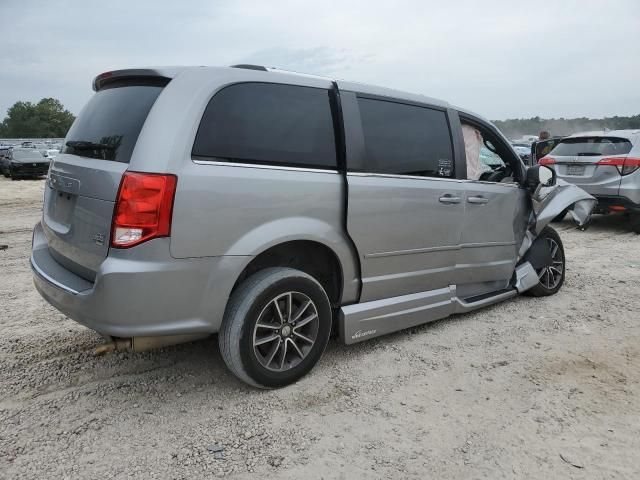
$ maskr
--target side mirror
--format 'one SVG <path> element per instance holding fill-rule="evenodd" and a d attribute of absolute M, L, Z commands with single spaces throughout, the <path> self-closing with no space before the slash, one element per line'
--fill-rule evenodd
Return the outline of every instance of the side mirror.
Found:
<path fill-rule="evenodd" d="M 556 181 L 556 173 L 553 169 L 543 165 L 534 165 L 536 166 L 529 167 L 526 172 L 526 182 L 528 187 L 533 191 L 539 186 L 547 187 L 555 185 Z"/>

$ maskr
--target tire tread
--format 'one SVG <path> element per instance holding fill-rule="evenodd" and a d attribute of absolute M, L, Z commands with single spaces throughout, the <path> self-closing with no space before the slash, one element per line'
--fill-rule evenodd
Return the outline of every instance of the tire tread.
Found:
<path fill-rule="evenodd" d="M 258 383 L 248 374 L 243 365 L 240 355 L 240 339 L 246 315 L 257 297 L 267 288 L 280 280 L 294 277 L 302 277 L 315 283 L 324 294 L 328 303 L 329 301 L 324 290 L 319 282 L 309 275 L 299 270 L 283 267 L 270 267 L 257 272 L 245 280 L 241 284 L 232 294 L 227 305 L 218 337 L 219 348 L 224 362 L 233 374 L 243 381 L 255 387 L 265 389 L 272 388 Z"/>

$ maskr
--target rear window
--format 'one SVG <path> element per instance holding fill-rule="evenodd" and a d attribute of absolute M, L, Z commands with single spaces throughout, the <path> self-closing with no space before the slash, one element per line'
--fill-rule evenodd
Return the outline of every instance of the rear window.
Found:
<path fill-rule="evenodd" d="M 72 154 L 95 159 L 108 160 L 129 163 L 132 153 L 140 132 L 150 110 L 163 88 L 159 86 L 129 85 L 103 89 L 97 92 L 83 109 L 69 131 L 66 138 L 62 153 Z"/>
<path fill-rule="evenodd" d="M 213 97 L 207 106 L 198 129 L 192 152 L 195 157 L 218 158 L 233 162 L 335 169 L 337 167 L 334 130 L 328 89 L 264 83 L 241 83 L 224 88 Z"/>
<path fill-rule="evenodd" d="M 580 137 L 578 138 L 564 138 L 548 155 L 565 156 L 593 156 L 628 154 L 633 146 L 630 141 L 626 139 L 614 137 Z"/>
<path fill-rule="evenodd" d="M 13 158 L 18 160 L 22 159 L 33 158 L 43 158 L 43 155 L 37 150 L 33 150 L 29 149 L 31 150 L 13 150 Z"/>
<path fill-rule="evenodd" d="M 366 147 L 365 171 L 373 173 L 394 174 L 417 176 L 454 177 L 454 165 L 451 138 L 447 118 L 445 112 L 429 108 L 387 101 L 364 98 L 358 98 Z"/>

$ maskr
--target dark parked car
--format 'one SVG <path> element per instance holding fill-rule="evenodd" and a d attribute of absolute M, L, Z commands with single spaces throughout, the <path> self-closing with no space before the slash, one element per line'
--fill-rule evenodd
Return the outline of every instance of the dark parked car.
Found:
<path fill-rule="evenodd" d="M 0 168 L 5 177 L 10 177 L 14 180 L 21 178 L 31 177 L 33 178 L 47 174 L 49 167 L 50 161 L 44 157 L 39 151 L 31 148 L 14 148 L 9 150 L 0 160 Z"/>
<path fill-rule="evenodd" d="M 531 158 L 532 158 L 531 153 L 531 145 L 523 143 L 512 143 L 512 146 L 525 165 L 530 166 L 532 165 Z"/>
<path fill-rule="evenodd" d="M 534 165 L 538 163 L 540 159 L 541 159 L 551 152 L 565 137 L 563 136 L 556 136 L 543 140 L 539 140 L 532 143 L 531 148 L 531 164 Z"/>

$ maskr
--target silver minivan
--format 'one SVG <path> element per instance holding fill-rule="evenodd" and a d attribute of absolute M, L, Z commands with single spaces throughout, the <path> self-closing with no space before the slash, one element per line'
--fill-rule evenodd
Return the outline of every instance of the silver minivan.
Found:
<path fill-rule="evenodd" d="M 251 385 L 268 388 L 287 385 L 307 373 L 320 358 L 332 332 L 348 344 L 499 302 L 523 292 L 538 296 L 556 294 L 565 279 L 565 255 L 560 237 L 547 223 L 568 207 L 579 224 L 587 221 L 596 200 L 577 187 L 556 180 L 553 170 L 540 165 L 527 169 L 507 141 L 493 125 L 476 115 L 435 99 L 377 87 L 249 65 L 222 68 L 200 67 L 120 70 L 101 74 L 93 82 L 95 93 L 71 127 L 61 153 L 53 160 L 46 182 L 42 220 L 34 228 L 31 262 L 36 288 L 47 301 L 69 317 L 107 337 L 103 350 L 126 348 L 137 350 L 187 341 L 217 333 L 223 359 L 234 374 Z"/>
<path fill-rule="evenodd" d="M 608 131 L 586 132 L 572 135 L 564 138 L 553 148 L 549 154 L 539 160 L 539 164 L 554 168 L 559 178 L 579 186 L 597 199 L 598 203 L 596 209 L 598 213 L 620 212 L 628 214 L 630 226 L 635 233 L 640 233 L 640 130 L 612 130 Z"/>

